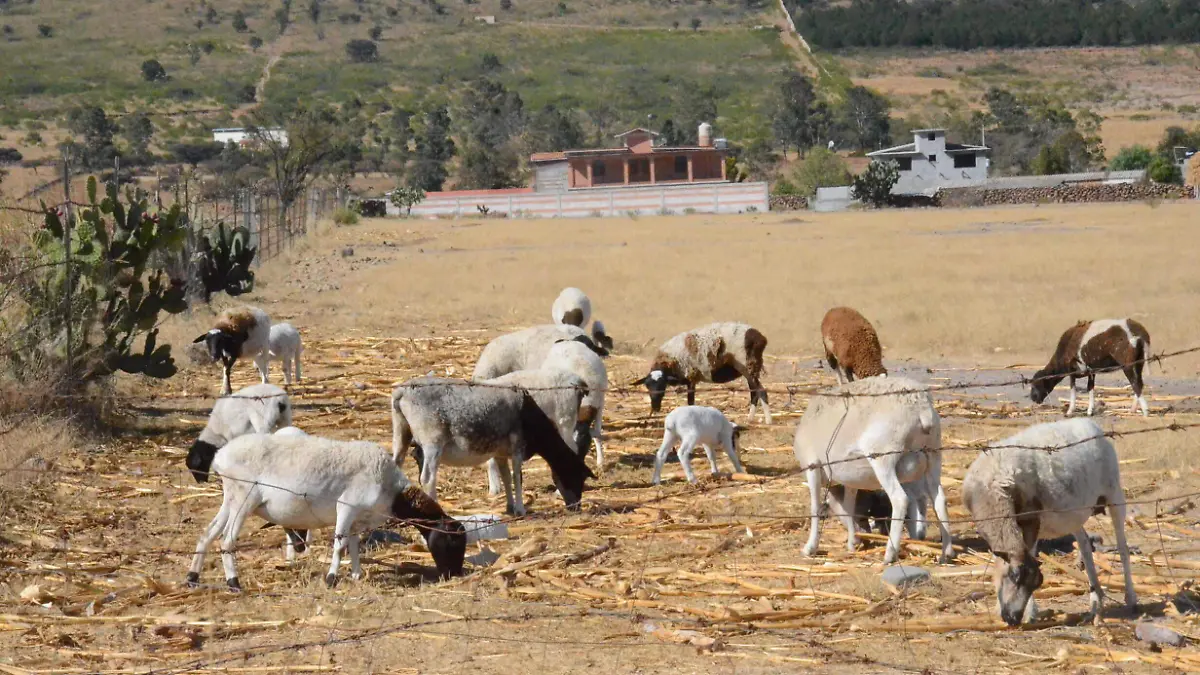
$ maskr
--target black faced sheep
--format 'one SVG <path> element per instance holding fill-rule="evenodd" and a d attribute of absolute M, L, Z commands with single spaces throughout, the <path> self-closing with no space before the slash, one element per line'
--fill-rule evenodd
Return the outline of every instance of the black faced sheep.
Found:
<path fill-rule="evenodd" d="M 252 358 L 259 370 L 262 383 L 267 383 L 271 320 L 263 310 L 249 306 L 225 311 L 218 319 L 211 330 L 195 339 L 194 343 L 204 342 L 213 361 L 220 361 L 223 366 L 223 382 L 222 395 L 229 395 L 231 391 L 230 374 L 236 361 L 243 358 Z"/>
<path fill-rule="evenodd" d="M 632 384 L 645 384 L 650 394 L 652 413 L 659 411 L 668 386 L 687 385 L 687 405 L 695 405 L 695 385 L 699 382 L 728 383 L 744 376 L 750 389 L 750 415 L 752 419 L 757 402 L 761 403 L 765 422 L 769 425 L 771 420 L 767 393 L 761 383 L 767 339 L 756 329 L 746 324 L 727 322 L 712 324 L 676 335 L 661 346 L 651 363 L 648 374 Z"/>
<path fill-rule="evenodd" d="M 1122 369 L 1133 390 L 1133 411 L 1140 409 L 1143 416 L 1148 414 L 1147 404 L 1142 395 L 1144 383 L 1142 377 L 1143 367 L 1150 352 L 1150 337 L 1144 326 L 1131 318 L 1081 321 L 1063 333 L 1056 349 L 1047 366 L 1035 374 L 1031 390 L 1031 400 L 1039 405 L 1065 376 L 1070 378 L 1070 399 L 1067 415 L 1073 414 L 1076 401 L 1075 382 L 1080 377 L 1086 377 L 1089 397 L 1088 417 L 1094 412 L 1095 398 L 1094 386 L 1096 373 Z"/>
<path fill-rule="evenodd" d="M 1097 424 L 1090 419 L 1080 418 L 1035 425 L 996 443 L 977 457 L 966 473 L 962 486 L 963 502 L 998 561 L 994 572 L 1000 615 L 1011 626 L 1036 617 L 1032 593 L 1043 583 L 1036 548 L 1038 539 L 1050 539 L 1074 533 L 1090 584 L 1091 612 L 1100 611 L 1102 591 L 1093 561 L 1091 541 L 1083 526 L 1093 513 L 1109 512 L 1124 571 L 1125 604 L 1131 608 L 1137 604 L 1124 528 L 1126 499 L 1121 484 L 1118 458 L 1114 447 Z"/>
<path fill-rule="evenodd" d="M 846 307 L 835 307 L 827 312 L 821 324 L 821 331 L 826 360 L 835 372 L 840 384 L 861 378 L 888 374 L 882 363 L 882 348 L 876 332 L 870 323 L 856 310 Z"/>
<path fill-rule="evenodd" d="M 217 450 L 239 436 L 255 433 L 263 434 L 270 433 L 278 428 L 291 426 L 292 411 L 289 397 L 281 387 L 269 384 L 258 384 L 246 387 L 231 395 L 217 400 L 204 428 L 189 450 L 186 461 L 186 465 L 197 482 L 206 482 L 209 477 L 206 471 L 200 471 L 198 467 L 210 465 Z"/>

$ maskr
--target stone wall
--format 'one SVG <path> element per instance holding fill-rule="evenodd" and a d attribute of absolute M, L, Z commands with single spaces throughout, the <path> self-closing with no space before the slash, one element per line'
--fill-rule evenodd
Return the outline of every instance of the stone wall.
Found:
<path fill-rule="evenodd" d="M 771 211 L 783 211 L 806 210 L 808 207 L 808 200 L 805 196 L 791 195 L 769 195 L 769 207 Z"/>
<path fill-rule="evenodd" d="M 937 197 L 938 205 L 945 207 L 962 207 L 1018 204 L 1135 201 L 1149 199 L 1175 199 L 1192 197 L 1192 188 L 1177 185 L 1146 183 L 1129 183 L 1115 184 L 1087 183 L 1083 184 L 1069 184 L 1040 188 L 984 189 L 976 188 L 957 188 L 940 190 Z"/>

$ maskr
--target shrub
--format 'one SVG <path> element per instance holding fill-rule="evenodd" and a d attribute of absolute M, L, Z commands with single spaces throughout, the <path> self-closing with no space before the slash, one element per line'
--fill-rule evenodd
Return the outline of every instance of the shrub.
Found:
<path fill-rule="evenodd" d="M 701 26 L 702 22 L 700 18 L 696 17 L 690 20 L 690 26 L 693 31 L 698 31 Z"/>
<path fill-rule="evenodd" d="M 393 190 L 390 196 L 390 201 L 399 208 L 404 210 L 406 216 L 411 214 L 411 208 L 425 199 L 425 192 L 420 187 L 412 186 L 400 185 Z"/>
<path fill-rule="evenodd" d="M 148 59 L 141 64 L 141 73 L 144 80 L 148 82 L 163 82 L 168 80 L 169 76 L 160 62 L 155 59 Z"/>
<path fill-rule="evenodd" d="M 1114 171 L 1120 171 L 1139 170 L 1147 168 L 1153 159 L 1153 152 L 1148 148 L 1141 145 L 1134 145 L 1122 149 L 1114 158 L 1111 163 L 1110 169 Z"/>
<path fill-rule="evenodd" d="M 1182 174 L 1178 166 L 1174 164 L 1171 160 L 1162 156 L 1155 156 L 1151 161 L 1147 167 L 1147 178 L 1155 183 L 1176 184 L 1183 184 Z"/>
<path fill-rule="evenodd" d="M 383 32 L 382 26 L 378 25 L 374 25 L 369 31 L 369 36 L 372 41 L 378 41 L 381 39 Z"/>
<path fill-rule="evenodd" d="M 347 43 L 345 48 L 347 54 L 352 61 L 358 63 L 366 63 L 378 61 L 378 49 L 376 43 L 370 40 L 355 39 Z"/>
<path fill-rule="evenodd" d="M 245 33 L 249 31 L 244 12 L 241 10 L 236 10 L 232 19 L 232 25 L 238 33 Z"/>
<path fill-rule="evenodd" d="M 39 24 L 37 27 L 40 37 L 44 38 L 48 38 L 52 37 L 53 33 L 53 27 L 49 25 L 45 24 Z"/>
<path fill-rule="evenodd" d="M 854 178 L 850 195 L 855 199 L 878 208 L 887 204 L 891 190 L 899 179 L 899 168 L 896 162 L 889 160 L 873 160 L 864 173 Z"/>
<path fill-rule="evenodd" d="M 334 222 L 339 225 L 356 225 L 359 221 L 359 215 L 354 209 L 342 207 L 334 211 L 332 218 Z"/>
<path fill-rule="evenodd" d="M 512 0 L 500 0 L 500 8 L 505 11 L 511 10 L 513 6 Z"/>
<path fill-rule="evenodd" d="M 849 184 L 852 179 L 845 163 L 839 155 L 825 148 L 816 148 L 809 152 L 805 158 L 797 163 L 791 173 L 790 180 L 794 184 L 798 194 L 811 198 L 815 196 L 817 188 L 841 186 Z"/>
<path fill-rule="evenodd" d="M 256 35 L 250 37 L 248 43 L 252 50 L 256 52 L 263 44 L 263 40 Z"/>

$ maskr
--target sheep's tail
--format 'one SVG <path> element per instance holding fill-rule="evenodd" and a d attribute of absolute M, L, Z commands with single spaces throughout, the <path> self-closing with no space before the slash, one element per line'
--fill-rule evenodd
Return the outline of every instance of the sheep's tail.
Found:
<path fill-rule="evenodd" d="M 921 428 L 924 433 L 929 433 L 934 429 L 937 424 L 937 414 L 935 408 L 931 405 L 922 407 L 919 417 Z"/>
<path fill-rule="evenodd" d="M 1151 364 L 1153 360 L 1150 356 L 1151 348 L 1149 337 L 1144 338 L 1137 338 L 1135 346 L 1135 362 L 1144 363 L 1144 370 L 1149 374 Z"/>

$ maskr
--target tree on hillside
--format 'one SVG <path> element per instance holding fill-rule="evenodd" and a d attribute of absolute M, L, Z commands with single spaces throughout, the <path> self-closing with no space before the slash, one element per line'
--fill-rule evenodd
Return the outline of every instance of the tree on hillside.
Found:
<path fill-rule="evenodd" d="M 546 105 L 535 113 L 530 120 L 527 131 L 529 152 L 538 152 L 559 151 L 585 147 L 586 137 L 577 115 L 574 110 L 563 110 L 551 103 Z"/>
<path fill-rule="evenodd" d="M 244 33 L 250 31 L 243 11 L 239 9 L 234 12 L 232 19 L 232 27 L 239 33 Z"/>
<path fill-rule="evenodd" d="M 890 140 L 890 105 L 885 97 L 865 87 L 854 86 L 847 90 L 843 99 L 836 108 L 835 117 L 840 136 L 855 149 L 874 150 L 884 147 Z"/>
<path fill-rule="evenodd" d="M 427 192 L 441 191 L 448 174 L 445 165 L 456 153 L 456 146 L 450 135 L 451 120 L 446 106 L 438 105 L 413 118 L 413 134 L 415 147 L 413 164 L 408 173 L 407 181 L 410 186 L 418 187 Z"/>
<path fill-rule="evenodd" d="M 311 22 L 315 25 L 319 23 L 321 12 L 321 7 L 320 0 L 310 0 L 308 11 Z"/>
<path fill-rule="evenodd" d="M 334 113 L 328 109 L 299 106 L 289 117 L 259 109 L 253 114 L 253 123 L 248 129 L 266 166 L 268 177 L 281 204 L 278 223 L 281 228 L 286 227 L 286 213 L 300 198 L 319 172 L 321 166 L 345 140 L 346 132 Z M 273 129 L 281 127 L 286 131 L 286 136 L 275 133 Z"/>
<path fill-rule="evenodd" d="M 1163 137 L 1156 150 L 1159 155 L 1173 159 L 1173 152 L 1175 147 L 1182 147 L 1194 150 L 1200 148 L 1200 126 L 1190 132 L 1179 126 L 1170 126 L 1165 129 Z"/>
<path fill-rule="evenodd" d="M 141 66 L 141 73 L 144 80 L 150 82 L 158 82 L 167 81 L 169 77 L 164 68 L 158 60 L 154 59 L 148 59 L 143 62 Z"/>
<path fill-rule="evenodd" d="M 885 206 L 888 201 L 891 190 L 899 179 L 899 168 L 896 162 L 889 160 L 872 160 L 866 171 L 854 178 L 851 189 L 851 196 L 855 199 L 878 208 Z"/>
<path fill-rule="evenodd" d="M 515 140 L 525 128 L 523 102 L 519 94 L 509 91 L 498 81 L 488 78 L 480 78 L 469 85 L 459 97 L 453 114 L 463 140 L 462 163 L 458 178 L 461 185 L 468 188 L 495 189 L 515 186 L 518 182 L 519 159 Z"/>
<path fill-rule="evenodd" d="M 153 136 L 154 128 L 149 116 L 143 112 L 136 112 L 124 117 L 120 123 L 121 134 L 130 148 L 126 154 L 131 163 L 144 164 L 150 160 L 149 145 Z"/>
<path fill-rule="evenodd" d="M 378 61 L 378 49 L 376 43 L 370 40 L 360 39 L 355 39 L 348 42 L 345 47 L 346 52 L 351 61 L 358 63 L 366 63 Z"/>
<path fill-rule="evenodd" d="M 171 157 L 177 161 L 188 164 L 194 169 L 200 164 L 215 159 L 223 152 L 225 145 L 218 142 L 201 142 L 199 143 L 180 143 L 172 144 L 168 149 Z"/>
<path fill-rule="evenodd" d="M 1111 170 L 1116 171 L 1120 171 L 1141 170 L 1146 168 L 1153 158 L 1154 154 L 1149 148 L 1141 145 L 1134 145 L 1123 148 L 1113 159 L 1110 166 Z"/>
<path fill-rule="evenodd" d="M 84 106 L 72 110 L 68 115 L 67 125 L 73 136 L 72 155 L 88 170 L 109 169 L 118 153 L 114 144 L 114 136 L 117 130 L 116 124 L 110 119 L 102 108 L 95 106 Z"/>
<path fill-rule="evenodd" d="M 811 199 L 814 197 L 818 188 L 844 186 L 851 183 L 852 178 L 843 159 L 835 153 L 825 148 L 816 147 L 812 149 L 805 158 L 798 162 L 792 170 L 790 180 L 799 193 Z"/>
<path fill-rule="evenodd" d="M 804 74 L 793 71 L 786 74 L 780 85 L 779 97 L 772 115 L 772 130 L 775 140 L 786 151 L 794 147 L 803 157 L 804 152 L 818 141 L 816 112 L 819 105 L 812 83 Z"/>

